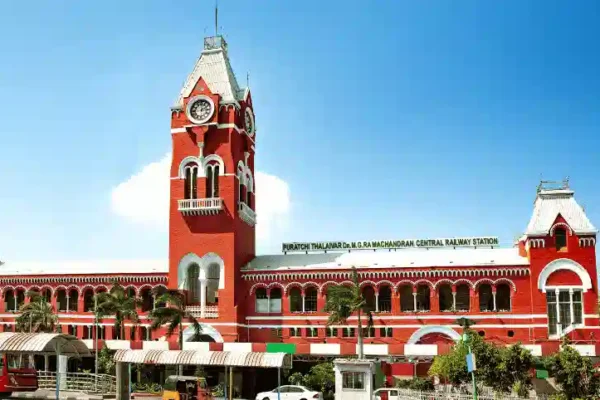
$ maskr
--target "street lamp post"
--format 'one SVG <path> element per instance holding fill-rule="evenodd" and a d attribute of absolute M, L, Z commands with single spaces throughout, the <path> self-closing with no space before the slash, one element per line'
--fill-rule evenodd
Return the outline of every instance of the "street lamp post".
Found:
<path fill-rule="evenodd" d="M 477 386 L 475 374 L 476 366 L 475 356 L 472 352 L 471 341 L 471 337 L 468 330 L 476 322 L 467 318 L 462 317 L 457 320 L 457 322 L 463 329 L 462 339 L 468 347 L 468 353 L 466 357 L 467 365 L 467 370 L 471 373 L 473 389 L 473 399 L 478 400 Z"/>

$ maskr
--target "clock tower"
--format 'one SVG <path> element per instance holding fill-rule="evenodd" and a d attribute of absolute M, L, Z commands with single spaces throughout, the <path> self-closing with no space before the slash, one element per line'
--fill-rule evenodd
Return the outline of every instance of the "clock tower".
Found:
<path fill-rule="evenodd" d="M 202 52 L 171 110 L 171 128 L 173 155 L 170 176 L 169 249 L 169 287 L 185 291 L 192 311 L 206 327 L 205 331 L 216 331 L 211 335 L 215 341 L 237 341 L 245 331 L 237 326 L 244 323 L 243 297 L 234 290 L 241 284 L 240 268 L 255 257 L 255 189 L 254 174 L 255 128 L 252 101 L 249 89 L 239 86 L 229 61 L 227 44 L 223 36 L 205 37 Z"/>

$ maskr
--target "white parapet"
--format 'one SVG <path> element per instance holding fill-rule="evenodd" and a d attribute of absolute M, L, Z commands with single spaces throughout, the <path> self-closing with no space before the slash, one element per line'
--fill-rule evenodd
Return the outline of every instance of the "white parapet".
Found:
<path fill-rule="evenodd" d="M 438 355 L 438 346 L 434 344 L 405 344 L 404 349 L 404 356 L 434 356 Z"/>

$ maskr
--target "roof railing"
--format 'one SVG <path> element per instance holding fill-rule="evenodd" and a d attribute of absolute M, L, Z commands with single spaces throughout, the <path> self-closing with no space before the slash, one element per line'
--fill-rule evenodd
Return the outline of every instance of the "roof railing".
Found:
<path fill-rule="evenodd" d="M 557 181 L 541 180 L 537 188 L 537 193 L 540 193 L 541 191 L 558 190 L 568 190 L 570 189 L 569 182 L 569 177 L 565 177 L 562 181 Z"/>
<path fill-rule="evenodd" d="M 206 37 L 204 40 L 204 50 L 209 50 L 222 49 L 226 51 L 227 49 L 227 43 L 223 37 L 219 35 L 219 36 Z"/>

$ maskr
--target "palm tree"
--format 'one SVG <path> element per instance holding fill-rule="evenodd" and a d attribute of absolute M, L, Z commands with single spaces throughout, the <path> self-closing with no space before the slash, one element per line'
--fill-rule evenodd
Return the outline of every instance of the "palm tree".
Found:
<path fill-rule="evenodd" d="M 151 312 L 149 316 L 151 320 L 151 330 L 156 330 L 167 324 L 167 337 L 171 337 L 176 330 L 178 333 L 178 338 L 179 348 L 183 350 L 183 325 L 184 321 L 189 322 L 193 328 L 192 342 L 199 340 L 202 331 L 200 323 L 197 320 L 190 312 L 186 310 L 185 297 L 183 293 L 177 290 L 169 290 L 159 295 L 156 301 L 157 304 L 162 305 L 157 307 Z"/>
<path fill-rule="evenodd" d="M 125 339 L 124 321 L 129 320 L 135 324 L 139 324 L 139 317 L 137 309 L 141 304 L 141 300 L 136 297 L 129 297 L 122 285 L 115 281 L 108 292 L 102 292 L 95 295 L 96 309 L 96 315 L 98 320 L 110 316 L 114 316 L 115 320 L 115 329 L 121 339 Z"/>
<path fill-rule="evenodd" d="M 373 325 L 373 317 L 371 311 L 365 308 L 366 301 L 360 289 L 359 284 L 358 274 L 355 267 L 352 267 L 352 276 L 353 286 L 329 286 L 327 294 L 327 299 L 324 311 L 330 313 L 327 322 L 327 326 L 341 324 L 347 324 L 347 321 L 352 314 L 356 312 L 358 320 L 358 355 L 359 359 L 364 359 L 364 337 L 363 333 L 361 311 L 367 315 L 367 329 L 371 329 Z"/>
<path fill-rule="evenodd" d="M 45 298 L 35 291 L 29 291 L 25 294 L 30 298 L 30 303 L 24 304 L 20 307 L 20 314 L 16 319 L 16 329 L 21 332 L 42 332 L 47 333 L 54 332 L 58 324 L 58 318 L 53 309 L 52 305 L 47 302 Z"/>

